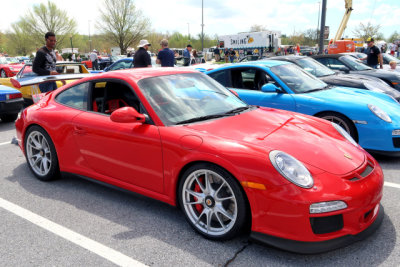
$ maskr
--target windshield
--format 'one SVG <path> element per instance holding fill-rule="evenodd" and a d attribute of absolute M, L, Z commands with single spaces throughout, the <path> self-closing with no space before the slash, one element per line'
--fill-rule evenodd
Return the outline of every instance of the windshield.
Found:
<path fill-rule="evenodd" d="M 11 57 L 7 57 L 6 59 L 7 63 L 19 63 L 19 60 L 17 58 Z"/>
<path fill-rule="evenodd" d="M 290 89 L 296 93 L 305 93 L 313 91 L 322 90 L 327 88 L 327 84 L 315 77 L 311 75 L 307 72 L 299 67 L 293 64 L 285 64 L 283 65 L 278 65 L 271 68 L 271 71 L 281 79 Z"/>
<path fill-rule="evenodd" d="M 382 53 L 383 59 L 389 63 L 389 62 L 394 61 L 398 64 L 400 63 L 400 60 L 397 58 L 385 53 Z"/>
<path fill-rule="evenodd" d="M 165 125 L 175 125 L 190 120 L 201 118 L 207 119 L 207 116 L 216 116 L 224 114 L 236 109 L 244 108 L 248 106 L 228 90 L 210 77 L 200 73 L 192 73 L 188 74 L 180 74 L 154 77 L 141 80 L 138 84 L 149 103 Z"/>
<path fill-rule="evenodd" d="M 373 69 L 371 68 L 366 65 L 365 65 L 362 63 L 357 59 L 351 56 L 343 56 L 339 58 L 347 65 L 351 67 L 349 68 L 352 70 L 361 71 L 365 70 L 369 70 Z"/>
<path fill-rule="evenodd" d="M 317 61 L 313 59 L 309 58 L 303 58 L 296 61 L 298 65 L 302 67 L 305 70 L 314 75 L 318 77 L 327 76 L 335 74 L 335 72 L 323 65 Z"/>

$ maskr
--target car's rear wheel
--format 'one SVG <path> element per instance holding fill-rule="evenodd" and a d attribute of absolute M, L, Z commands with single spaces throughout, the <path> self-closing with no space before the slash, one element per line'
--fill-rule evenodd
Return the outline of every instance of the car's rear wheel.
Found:
<path fill-rule="evenodd" d="M 0 115 L 0 119 L 4 122 L 12 122 L 16 120 L 18 116 L 18 114 L 8 114 L 4 115 Z"/>
<path fill-rule="evenodd" d="M 206 163 L 200 163 L 192 166 L 185 171 L 179 185 L 179 203 L 190 225 L 198 232 L 207 238 L 214 240 L 226 240 L 234 237 L 241 231 L 245 223 L 246 215 L 246 206 L 245 197 L 237 181 L 230 174 L 220 167 Z"/>
<path fill-rule="evenodd" d="M 1 79 L 2 78 L 7 78 L 7 75 L 4 69 L 3 68 L 0 72 Z"/>
<path fill-rule="evenodd" d="M 58 160 L 55 148 L 53 143 L 50 137 L 46 131 L 42 128 L 38 126 L 33 126 L 29 128 L 25 136 L 25 154 L 29 167 L 34 174 L 37 178 L 43 181 L 48 181 L 53 180 L 58 178 L 60 174 Z"/>
<path fill-rule="evenodd" d="M 358 141 L 358 137 L 356 129 L 354 125 L 348 118 L 341 114 L 333 112 L 326 112 L 328 113 L 323 113 L 318 115 L 318 117 L 322 118 L 335 123 L 342 127 L 346 132 L 350 134 L 352 138 L 356 141 Z"/>

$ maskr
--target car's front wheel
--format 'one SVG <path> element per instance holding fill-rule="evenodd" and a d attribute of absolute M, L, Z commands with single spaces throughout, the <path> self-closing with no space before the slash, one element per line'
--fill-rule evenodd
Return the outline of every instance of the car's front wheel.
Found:
<path fill-rule="evenodd" d="M 38 126 L 31 126 L 28 130 L 25 136 L 25 154 L 29 167 L 34 174 L 37 178 L 43 181 L 49 181 L 58 178 L 60 173 L 59 168 L 58 160 L 55 148 L 53 143 L 50 137 L 46 131 L 42 128 Z"/>
<path fill-rule="evenodd" d="M 2 78 L 7 78 L 7 75 L 4 69 L 3 68 L 0 72 L 1 79 Z"/>
<path fill-rule="evenodd" d="M 200 163 L 192 166 L 186 170 L 180 182 L 178 194 L 179 194 L 179 203 L 190 225 L 198 232 L 207 238 L 214 240 L 226 240 L 234 237 L 241 231 L 245 223 L 246 217 L 246 206 L 245 197 L 237 181 L 227 172 L 218 166 L 206 163 Z"/>
<path fill-rule="evenodd" d="M 348 118 L 341 114 L 334 112 L 328 112 L 317 115 L 317 116 L 321 118 L 335 123 L 342 127 L 347 133 L 349 133 L 352 138 L 357 142 L 358 140 L 357 130 L 351 120 L 348 119 Z"/>

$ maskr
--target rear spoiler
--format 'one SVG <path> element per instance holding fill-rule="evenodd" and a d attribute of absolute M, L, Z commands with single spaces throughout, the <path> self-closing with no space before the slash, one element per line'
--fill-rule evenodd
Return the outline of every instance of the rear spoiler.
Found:
<path fill-rule="evenodd" d="M 20 88 L 26 86 L 36 85 L 48 82 L 58 81 L 73 80 L 77 79 L 76 80 L 92 76 L 92 74 L 65 74 L 61 75 L 41 76 L 37 76 L 31 79 L 22 81 L 18 81 L 17 79 L 13 78 L 10 79 L 13 86 L 19 89 Z"/>
<path fill-rule="evenodd" d="M 19 89 L 26 86 L 31 86 L 31 93 L 33 102 L 36 103 L 47 93 L 41 93 L 40 89 L 39 88 L 39 84 L 41 84 L 49 82 L 55 82 L 60 81 L 64 83 L 64 85 L 66 80 L 76 80 L 92 76 L 91 74 L 69 74 L 63 75 L 65 74 L 61 75 L 41 76 L 39 76 L 35 77 L 31 79 L 23 81 L 19 81 L 15 78 L 11 78 L 10 80 L 12 84 L 15 88 Z"/>

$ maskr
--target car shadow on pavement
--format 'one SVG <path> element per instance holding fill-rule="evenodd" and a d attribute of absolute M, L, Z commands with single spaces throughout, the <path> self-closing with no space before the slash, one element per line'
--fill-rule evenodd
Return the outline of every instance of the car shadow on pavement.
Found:
<path fill-rule="evenodd" d="M 210 241 L 195 233 L 185 220 L 183 213 L 176 208 L 164 203 L 140 195 L 111 188 L 71 175 L 63 175 L 62 179 L 51 182 L 42 182 L 36 179 L 30 172 L 25 162 L 15 168 L 12 175 L 6 178 L 10 182 L 17 183 L 28 193 L 40 197 L 34 200 L 48 202 L 48 199 L 66 203 L 86 212 L 103 218 L 126 229 L 117 233 L 110 233 L 113 247 L 118 246 L 127 254 L 149 265 L 149 257 L 152 257 L 152 263 L 158 266 L 169 266 L 175 262 L 177 255 L 183 256 L 179 260 L 180 266 L 186 266 L 194 262 L 218 266 L 321 266 L 378 265 L 384 262 L 394 249 L 396 242 L 396 230 L 390 218 L 386 215 L 380 228 L 371 236 L 365 240 L 330 252 L 314 255 L 300 255 L 287 252 L 264 245 L 260 245 L 247 240 L 249 236 L 243 235 L 229 241 L 220 242 Z M 50 206 L 49 210 L 41 211 L 41 215 L 68 228 L 62 217 L 57 217 L 63 213 L 52 211 Z M 35 212 L 35 206 L 25 208 Z M 85 235 L 91 238 L 92 230 Z"/>
<path fill-rule="evenodd" d="M 3 132 L 9 131 L 15 129 L 15 122 L 2 122 L 0 118 L 0 133 Z"/>
<path fill-rule="evenodd" d="M 127 231 L 121 231 L 110 236 L 121 247 L 129 248 L 125 254 L 129 255 L 133 254 L 134 259 L 147 263 L 150 255 L 164 259 L 161 265 L 166 266 L 176 263 L 176 259 L 173 255 L 172 251 L 187 251 L 193 256 L 191 262 L 203 262 L 207 264 L 224 266 L 226 261 L 234 257 L 235 253 L 247 244 L 247 235 L 243 235 L 229 241 L 218 242 L 205 239 L 194 231 L 186 221 L 182 212 L 178 209 L 165 203 L 134 193 L 117 189 L 83 179 L 74 175 L 64 174 L 61 179 L 50 182 L 43 182 L 36 179 L 30 171 L 27 164 L 23 163 L 15 168 L 12 175 L 6 178 L 9 182 L 17 183 L 30 194 L 39 197 L 37 201 L 49 199 L 66 203 L 86 212 L 98 216 L 123 227 Z M 43 210 L 37 211 L 31 207 L 24 207 L 52 221 L 69 228 L 62 217 L 55 216 L 55 211 L 44 214 Z M 183 266 L 190 264 L 190 258 L 181 261 Z M 97 239 L 87 234 L 78 232 L 90 238 Z M 133 243 L 141 239 L 145 240 L 138 244 Z M 144 251 L 148 254 L 146 259 Z M 80 218 L 75 219 L 85 221 Z M 91 225 L 86 227 L 90 229 Z"/>

